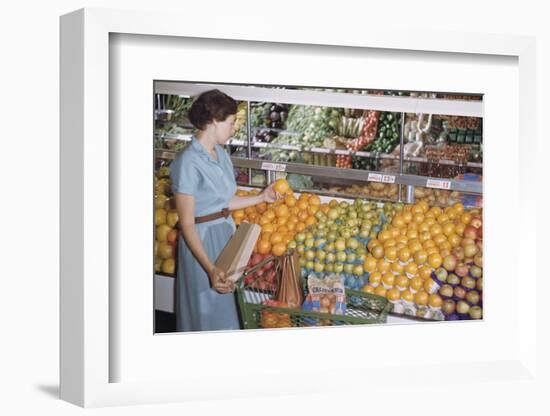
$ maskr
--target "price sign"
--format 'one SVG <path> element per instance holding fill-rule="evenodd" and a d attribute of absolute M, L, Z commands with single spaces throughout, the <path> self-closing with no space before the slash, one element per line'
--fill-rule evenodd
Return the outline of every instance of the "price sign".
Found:
<path fill-rule="evenodd" d="M 451 187 L 451 181 L 447 180 L 428 179 L 426 185 L 426 187 L 431 188 L 449 190 Z"/>
<path fill-rule="evenodd" d="M 163 159 L 169 159 L 173 160 L 175 156 L 174 153 L 170 152 L 162 152 L 160 156 Z"/>
<path fill-rule="evenodd" d="M 284 164 L 271 163 L 267 162 L 263 162 L 261 166 L 261 169 L 264 170 L 277 171 L 282 172 L 286 171 L 286 165 Z"/>
<path fill-rule="evenodd" d="M 391 184 L 395 183 L 396 176 L 392 175 L 388 175 L 373 173 L 369 173 L 368 176 L 368 181 L 375 182 L 386 183 Z"/>

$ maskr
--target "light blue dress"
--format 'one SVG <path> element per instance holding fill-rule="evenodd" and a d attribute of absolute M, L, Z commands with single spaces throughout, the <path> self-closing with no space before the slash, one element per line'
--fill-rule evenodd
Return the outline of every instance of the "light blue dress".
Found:
<path fill-rule="evenodd" d="M 221 294 L 211 288 L 208 276 L 195 258 L 182 237 L 180 237 L 178 247 L 178 259 L 175 302 L 177 331 L 233 330 L 240 327 L 235 293 Z M 236 184 L 231 159 L 223 147 L 215 145 L 218 161 L 211 157 L 207 150 L 193 137 L 190 145 L 180 152 L 170 166 L 174 193 L 182 193 L 195 196 L 195 216 L 202 216 L 218 212 L 227 207 L 236 192 Z M 215 261 L 219 254 L 233 234 L 236 228 L 231 216 L 195 225 L 205 250 L 212 261 Z"/>

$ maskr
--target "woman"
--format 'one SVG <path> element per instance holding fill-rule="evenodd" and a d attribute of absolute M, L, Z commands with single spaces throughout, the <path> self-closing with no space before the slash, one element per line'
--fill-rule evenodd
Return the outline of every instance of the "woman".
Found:
<path fill-rule="evenodd" d="M 263 202 L 273 202 L 278 198 L 271 185 L 258 195 L 241 197 L 235 196 L 236 186 L 231 158 L 222 147 L 234 133 L 235 115 L 237 111 L 237 102 L 217 89 L 200 94 L 191 106 L 188 117 L 197 130 L 190 144 L 176 158 L 170 166 L 174 192 L 182 235 L 179 240 L 178 269 L 176 283 L 176 325 L 178 331 L 231 330 L 240 328 L 233 282 L 227 279 L 223 271 L 213 264 L 235 230 L 235 225 L 228 210 L 240 209 Z"/>

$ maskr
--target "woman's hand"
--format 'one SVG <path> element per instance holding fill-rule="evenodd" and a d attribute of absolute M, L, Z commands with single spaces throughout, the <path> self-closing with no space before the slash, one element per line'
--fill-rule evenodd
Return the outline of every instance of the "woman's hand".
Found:
<path fill-rule="evenodd" d="M 263 190 L 261 194 L 263 201 L 268 203 L 272 203 L 279 199 L 279 195 L 273 188 L 274 184 L 271 184 Z"/>
<path fill-rule="evenodd" d="M 212 266 L 208 274 L 212 288 L 218 292 L 222 294 L 230 293 L 234 291 L 235 285 L 233 281 L 227 279 L 225 272 L 216 266 Z"/>

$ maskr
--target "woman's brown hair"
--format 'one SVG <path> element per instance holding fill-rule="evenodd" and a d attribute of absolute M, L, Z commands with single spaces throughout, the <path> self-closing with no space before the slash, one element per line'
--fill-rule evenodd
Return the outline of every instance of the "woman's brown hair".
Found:
<path fill-rule="evenodd" d="M 189 113 L 189 120 L 197 129 L 202 130 L 210 123 L 213 121 L 222 121 L 231 115 L 236 114 L 237 110 L 237 102 L 231 97 L 217 89 L 204 92 L 197 97 L 191 106 Z"/>

